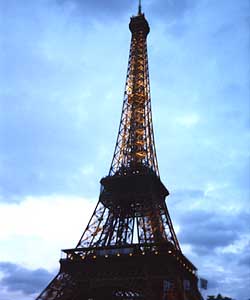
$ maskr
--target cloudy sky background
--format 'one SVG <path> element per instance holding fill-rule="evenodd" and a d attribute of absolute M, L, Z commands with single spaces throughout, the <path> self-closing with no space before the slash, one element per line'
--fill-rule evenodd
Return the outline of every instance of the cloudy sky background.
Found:
<path fill-rule="evenodd" d="M 74 247 L 80 237 L 98 199 L 100 177 L 107 175 L 113 152 L 120 118 L 130 39 L 128 24 L 130 16 L 136 13 L 136 1 L 122 0 L 38 0 L 34 1 L 0 0 L 0 224 L 0 300 L 31 300 L 42 290 L 59 269 L 60 249 Z M 142 6 L 151 27 L 148 44 L 154 127 L 161 178 L 171 192 L 167 202 L 184 254 L 199 268 L 199 275 L 209 280 L 208 294 L 221 293 L 239 300 L 246 300 L 250 298 L 250 131 L 249 48 L 250 0 L 145 0 Z"/>

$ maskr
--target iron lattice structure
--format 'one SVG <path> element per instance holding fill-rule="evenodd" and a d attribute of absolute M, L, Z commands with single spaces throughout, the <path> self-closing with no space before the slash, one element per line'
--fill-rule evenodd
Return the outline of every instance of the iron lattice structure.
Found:
<path fill-rule="evenodd" d="M 59 273 L 42 293 L 38 296 L 37 300 L 110 300 L 115 299 L 126 300 L 200 300 L 201 296 L 197 287 L 196 267 L 182 254 L 166 205 L 165 198 L 169 193 L 160 179 L 156 155 L 153 130 L 147 52 L 147 36 L 150 29 L 147 21 L 139 6 L 138 15 L 131 18 L 129 26 L 132 36 L 122 112 L 117 141 L 111 166 L 108 176 L 101 179 L 101 190 L 99 200 L 92 216 L 83 234 L 75 248 L 63 250 L 66 257 L 60 260 L 61 267 Z"/>
<path fill-rule="evenodd" d="M 147 49 L 147 35 L 149 32 L 149 26 L 142 14 L 132 19 L 129 26 L 132 33 L 131 43 L 127 74 L 122 112 L 117 141 L 109 175 L 119 174 L 130 171 L 135 171 L 143 166 L 159 175 L 154 139 L 151 106 L 150 90 L 148 64 Z"/>

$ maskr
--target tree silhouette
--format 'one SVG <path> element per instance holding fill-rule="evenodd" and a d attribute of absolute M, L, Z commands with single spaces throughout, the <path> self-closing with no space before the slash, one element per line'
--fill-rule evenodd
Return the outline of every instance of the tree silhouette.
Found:
<path fill-rule="evenodd" d="M 228 297 L 224 297 L 220 294 L 216 295 L 218 296 L 210 295 L 206 298 L 208 299 L 206 300 L 234 300 L 232 298 Z"/>

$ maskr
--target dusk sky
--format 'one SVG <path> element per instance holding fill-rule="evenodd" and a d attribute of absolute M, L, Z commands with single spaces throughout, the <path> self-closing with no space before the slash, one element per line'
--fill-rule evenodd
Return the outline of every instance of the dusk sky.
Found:
<path fill-rule="evenodd" d="M 60 250 L 75 247 L 92 213 L 99 196 L 99 180 L 108 173 L 118 132 L 131 36 L 128 27 L 130 16 L 137 14 L 137 0 L 0 0 L 0 300 L 32 300 L 47 285 L 59 269 Z M 148 39 L 148 50 L 154 129 L 159 167 L 162 181 L 170 191 L 167 203 L 183 253 L 197 266 L 199 276 L 208 279 L 208 289 L 204 295 L 221 294 L 239 300 L 250 300 L 250 28 L 250 0 L 143 0 L 142 6 L 151 29 Z"/>

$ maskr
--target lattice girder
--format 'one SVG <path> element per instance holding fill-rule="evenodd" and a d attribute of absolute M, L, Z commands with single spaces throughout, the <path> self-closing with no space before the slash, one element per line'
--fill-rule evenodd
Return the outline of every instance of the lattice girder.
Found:
<path fill-rule="evenodd" d="M 109 175 L 113 175 L 125 168 L 128 171 L 140 169 L 141 170 L 140 166 L 144 166 L 143 171 L 148 170 L 154 171 L 158 176 L 159 173 L 155 148 L 153 129 L 149 79 L 147 48 L 147 44 L 146 39 L 149 29 L 147 22 L 143 15 L 131 18 L 130 27 L 132 35 L 129 59 L 122 112 L 116 145 Z M 134 25 L 138 22 L 139 17 L 139 27 Z"/>
<path fill-rule="evenodd" d="M 90 249 L 84 257 L 80 256 L 80 251 L 76 254 L 74 249 L 69 252 L 67 258 L 60 261 L 61 265 L 60 273 L 37 299 L 42 300 L 87 300 L 91 299 L 98 300 L 108 299 L 115 300 L 162 300 L 164 295 L 173 296 L 172 300 L 200 300 L 200 295 L 198 290 L 193 289 L 198 280 L 194 275 L 192 266 L 180 252 L 172 252 L 155 245 L 153 249 L 159 249 L 150 254 L 145 246 L 143 253 L 138 246 L 129 249 L 133 254 L 132 256 L 118 248 L 106 250 L 109 255 L 106 255 L 103 247 L 92 251 Z M 187 267 L 180 269 L 180 266 L 185 263 Z"/>
<path fill-rule="evenodd" d="M 147 50 L 147 36 L 149 32 L 149 26 L 139 5 L 138 16 L 132 17 L 129 25 L 132 35 L 122 111 L 117 140 L 111 165 L 108 176 L 101 179 L 101 190 L 99 200 L 91 218 L 84 232 L 75 248 L 63 250 L 67 257 L 60 260 L 61 267 L 59 273 L 42 293 L 38 296 L 37 300 L 152 300 L 198 300 L 202 298 L 197 287 L 196 267 L 182 254 L 169 214 L 165 200 L 169 193 L 160 179 L 156 154 L 153 130 L 149 76 Z"/>

